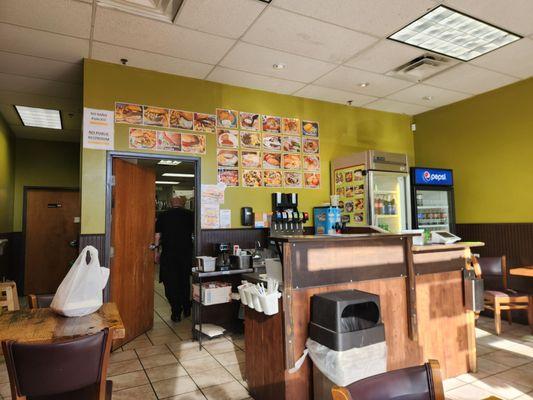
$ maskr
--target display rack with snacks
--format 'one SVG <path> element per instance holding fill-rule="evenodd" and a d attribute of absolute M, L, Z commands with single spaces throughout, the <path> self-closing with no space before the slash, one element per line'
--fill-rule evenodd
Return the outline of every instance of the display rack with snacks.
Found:
<path fill-rule="evenodd" d="M 364 165 L 357 165 L 334 170 L 333 179 L 334 194 L 339 195 L 339 207 L 341 210 L 341 221 L 348 226 L 353 226 L 364 225 L 366 210 Z"/>

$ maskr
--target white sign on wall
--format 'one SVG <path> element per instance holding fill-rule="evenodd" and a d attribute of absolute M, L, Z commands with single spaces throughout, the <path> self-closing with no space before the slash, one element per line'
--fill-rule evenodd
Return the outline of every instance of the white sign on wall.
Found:
<path fill-rule="evenodd" d="M 105 150 L 114 150 L 114 112 L 107 110 L 101 110 L 89 108 L 84 108 L 83 119 L 83 147 L 85 148 Z"/>

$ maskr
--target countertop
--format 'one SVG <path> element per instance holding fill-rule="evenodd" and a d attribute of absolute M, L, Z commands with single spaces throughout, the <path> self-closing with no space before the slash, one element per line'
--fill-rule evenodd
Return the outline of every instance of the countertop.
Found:
<path fill-rule="evenodd" d="M 478 247 L 482 247 L 486 244 L 482 242 L 457 242 L 452 244 L 431 244 L 419 246 L 412 246 L 413 252 L 427 252 L 447 250 L 458 250 L 467 248 Z"/>
<path fill-rule="evenodd" d="M 326 241 L 333 241 L 356 240 L 370 240 L 383 238 L 404 237 L 412 237 L 417 235 L 415 234 L 401 234 L 379 233 L 369 233 L 365 234 L 348 234 L 326 235 L 288 235 L 270 236 L 268 240 L 272 240 L 282 242 L 288 242 L 292 243 L 297 242 Z"/>

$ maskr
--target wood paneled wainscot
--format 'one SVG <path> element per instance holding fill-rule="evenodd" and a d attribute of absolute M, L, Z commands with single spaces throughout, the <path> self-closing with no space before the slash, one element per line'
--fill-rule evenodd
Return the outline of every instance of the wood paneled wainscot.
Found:
<path fill-rule="evenodd" d="M 297 372 L 289 372 L 305 349 L 310 319 L 311 297 L 316 294 L 351 289 L 361 290 L 379 295 L 388 352 L 387 366 L 389 370 L 421 364 L 429 359 L 439 360 L 445 378 L 476 370 L 474 313 L 464 308 L 462 270 L 469 260 L 471 246 L 482 246 L 482 243 L 456 244 L 452 246 L 413 246 L 410 235 L 374 234 L 361 235 L 277 237 L 283 260 L 283 292 L 280 301 L 280 313 L 269 317 L 246 307 L 245 315 L 246 374 L 251 394 L 255 400 L 277 399 L 306 400 L 313 399 L 312 364 L 308 357 Z"/>

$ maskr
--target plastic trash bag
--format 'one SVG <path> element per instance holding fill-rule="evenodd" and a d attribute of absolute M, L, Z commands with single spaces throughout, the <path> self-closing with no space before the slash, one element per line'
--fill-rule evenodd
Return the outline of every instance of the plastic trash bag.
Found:
<path fill-rule="evenodd" d="M 385 342 L 381 342 L 371 345 L 359 348 L 354 348 L 344 351 L 335 351 L 308 338 L 306 344 L 310 357 L 314 363 L 314 367 L 318 368 L 329 380 L 339 386 L 346 386 L 358 380 L 381 373 L 386 372 L 387 356 L 387 348 Z"/>
<path fill-rule="evenodd" d="M 103 296 L 102 291 L 106 286 L 110 273 L 109 269 L 100 266 L 97 249 L 92 246 L 86 246 L 82 251 L 59 286 L 50 307 L 57 313 L 67 317 L 77 317 L 90 314 L 98 310 L 103 305 Z M 87 263 L 87 256 L 89 252 L 91 262 Z"/>

